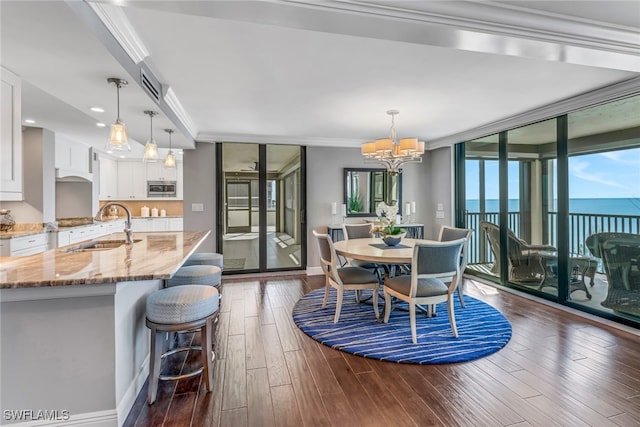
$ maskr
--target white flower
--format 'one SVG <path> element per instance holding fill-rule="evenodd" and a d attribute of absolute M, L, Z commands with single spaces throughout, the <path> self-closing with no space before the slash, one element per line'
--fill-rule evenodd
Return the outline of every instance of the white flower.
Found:
<path fill-rule="evenodd" d="M 394 204 L 392 205 L 388 205 L 384 202 L 380 202 L 376 207 L 376 214 L 378 217 L 378 219 L 384 226 L 382 231 L 389 232 L 394 228 L 396 218 L 398 211 L 398 206 Z"/>

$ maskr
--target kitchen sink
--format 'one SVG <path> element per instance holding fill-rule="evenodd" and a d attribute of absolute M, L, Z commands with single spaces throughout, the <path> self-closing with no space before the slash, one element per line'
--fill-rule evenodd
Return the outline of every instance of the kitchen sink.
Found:
<path fill-rule="evenodd" d="M 65 250 L 65 252 L 75 252 L 94 251 L 107 250 L 114 249 L 126 244 L 126 240 L 101 240 L 99 241 L 94 241 L 81 244 Z M 134 239 L 134 243 L 140 242 L 142 239 Z"/>

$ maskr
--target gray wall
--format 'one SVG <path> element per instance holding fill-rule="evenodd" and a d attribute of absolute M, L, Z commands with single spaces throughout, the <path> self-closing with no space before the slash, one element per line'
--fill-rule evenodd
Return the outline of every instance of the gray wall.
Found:
<path fill-rule="evenodd" d="M 94 184 L 91 182 L 55 182 L 55 194 L 56 218 L 85 217 L 93 217 L 97 211 L 97 207 L 94 212 L 92 201 Z"/>
<path fill-rule="evenodd" d="M 199 252 L 216 252 L 215 242 L 216 222 L 216 202 L 215 198 L 216 192 L 215 167 L 215 144 L 207 143 L 196 143 L 196 150 L 184 150 L 183 165 L 183 176 L 184 230 L 211 230 L 211 234 L 198 249 Z M 205 209 L 201 212 L 195 212 L 191 209 L 193 204 L 202 204 Z"/>
<path fill-rule="evenodd" d="M 315 240 L 311 231 L 316 227 L 329 225 L 332 221 L 331 202 L 343 203 L 343 171 L 344 167 L 361 168 L 378 166 L 363 161 L 359 148 L 315 147 L 307 147 L 307 267 L 317 274 L 320 265 Z M 425 224 L 425 239 L 436 238 L 441 224 L 451 225 L 453 216 L 452 150 L 448 147 L 425 153 L 422 164 L 408 164 L 403 167 L 403 180 L 402 197 L 403 203 L 416 201 L 416 215 L 415 222 Z M 199 251 L 216 251 L 215 242 L 216 205 L 215 194 L 216 189 L 215 174 L 215 145 L 208 143 L 197 143 L 196 150 L 184 150 L 184 218 L 185 230 L 211 230 L 212 234 L 200 247 Z M 436 218 L 436 210 L 438 202 L 443 204 L 444 218 Z M 192 203 L 203 203 L 204 212 L 192 212 Z M 352 218 L 347 222 L 359 222 L 362 218 Z"/>
<path fill-rule="evenodd" d="M 10 209 L 16 223 L 38 223 L 55 221 L 55 171 L 54 160 L 55 134 L 47 129 L 27 127 L 23 132 L 24 201 L 4 202 L 0 204 L 3 209 Z"/>

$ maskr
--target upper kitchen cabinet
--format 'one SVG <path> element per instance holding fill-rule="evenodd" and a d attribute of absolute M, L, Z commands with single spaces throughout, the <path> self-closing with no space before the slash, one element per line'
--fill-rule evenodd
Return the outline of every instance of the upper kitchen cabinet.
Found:
<path fill-rule="evenodd" d="M 119 161 L 117 164 L 117 189 L 118 199 L 122 200 L 131 199 L 147 199 L 147 194 L 146 189 L 147 185 L 146 170 L 143 163 L 139 161 Z"/>
<path fill-rule="evenodd" d="M 4 68 L 0 67 L 1 86 L 0 91 L 1 102 L 0 117 L 0 201 L 18 201 L 23 200 L 22 140 L 21 121 L 21 80 L 14 74 Z"/>
<path fill-rule="evenodd" d="M 113 200 L 117 199 L 118 182 L 117 163 L 115 160 L 107 158 L 100 158 L 100 167 L 99 198 L 101 200 Z"/>
<path fill-rule="evenodd" d="M 146 175 L 148 181 L 176 181 L 177 172 L 177 168 L 165 168 L 163 160 L 156 162 L 150 162 L 146 163 Z"/>
<path fill-rule="evenodd" d="M 90 163 L 91 151 L 89 146 L 69 140 L 60 135 L 56 135 L 55 146 L 55 168 L 61 170 L 83 174 L 87 174 L 91 172 Z"/>

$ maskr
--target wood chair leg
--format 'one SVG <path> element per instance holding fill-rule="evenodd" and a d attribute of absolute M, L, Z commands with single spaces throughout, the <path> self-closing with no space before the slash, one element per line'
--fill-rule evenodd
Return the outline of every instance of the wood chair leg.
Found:
<path fill-rule="evenodd" d="M 458 337 L 458 333 L 456 324 L 454 308 L 453 296 L 452 295 L 447 299 L 448 313 L 450 322 L 453 334 L 453 336 L 457 338 Z"/>
<path fill-rule="evenodd" d="M 328 277 L 325 276 L 325 290 L 323 302 L 322 304 L 322 308 L 326 308 L 328 301 L 330 290 L 330 285 Z"/>
<path fill-rule="evenodd" d="M 389 320 L 392 307 L 391 306 L 391 295 L 385 292 L 384 294 L 385 304 L 384 323 L 388 323 Z"/>
<path fill-rule="evenodd" d="M 337 323 L 339 319 L 342 305 L 343 295 L 343 290 L 342 288 L 338 288 L 337 290 L 336 309 L 334 317 L 334 323 Z"/>
<path fill-rule="evenodd" d="M 416 308 L 415 303 L 409 303 L 410 319 L 411 330 L 412 340 L 413 344 L 417 344 L 417 340 L 416 321 Z"/>
<path fill-rule="evenodd" d="M 378 296 L 379 290 L 376 286 L 372 291 L 373 292 L 372 299 L 373 306 L 376 318 L 377 321 L 380 317 L 378 303 Z"/>

